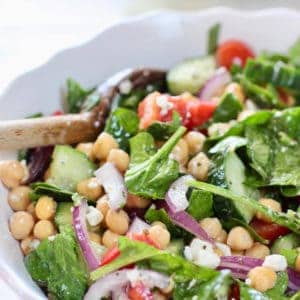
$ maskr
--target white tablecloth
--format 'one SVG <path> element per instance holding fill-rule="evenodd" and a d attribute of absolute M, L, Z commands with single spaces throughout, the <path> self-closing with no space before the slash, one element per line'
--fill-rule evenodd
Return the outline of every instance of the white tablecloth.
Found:
<path fill-rule="evenodd" d="M 124 0 L 42 0 L 0 0 L 0 93 L 13 78 L 43 63 L 55 53 L 63 49 L 80 44 L 96 35 L 101 29 L 127 15 L 139 13 L 155 9 L 165 8 L 188 9 L 202 8 L 220 5 L 225 5 L 245 9 L 257 9 L 265 7 L 285 6 L 300 9 L 300 0 L 287 0 L 283 1 L 269 0 L 262 1 L 258 0 L 251 1 L 233 0 L 209 0 L 204 1 L 194 0 Z M 17 300 L 18 298 L 11 289 L 4 282 L 0 281 L 0 291 L 1 299 Z"/>

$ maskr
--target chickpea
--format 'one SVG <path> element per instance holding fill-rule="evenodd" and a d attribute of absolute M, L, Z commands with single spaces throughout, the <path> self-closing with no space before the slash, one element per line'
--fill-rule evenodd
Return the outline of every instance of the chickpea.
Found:
<path fill-rule="evenodd" d="M 134 195 L 129 193 L 127 198 L 126 205 L 128 207 L 145 208 L 149 205 L 151 201 L 148 199 L 143 198 L 139 196 Z"/>
<path fill-rule="evenodd" d="M 18 161 L 11 160 L 9 161 L 4 161 L 0 163 L 0 178 L 5 186 L 9 188 L 14 188 L 18 186 L 23 182 L 25 181 L 27 176 L 28 176 L 28 171 L 26 167 L 20 162 Z"/>
<path fill-rule="evenodd" d="M 110 249 L 117 245 L 118 240 L 119 236 L 119 235 L 109 230 L 106 230 L 103 235 L 102 240 L 103 245 L 109 249 Z"/>
<path fill-rule="evenodd" d="M 215 248 L 213 249 L 214 253 L 215 253 L 219 256 L 222 257 L 220 256 L 224 256 L 224 255 L 223 251 L 219 248 Z"/>
<path fill-rule="evenodd" d="M 276 212 L 280 212 L 282 211 L 281 204 L 277 201 L 272 199 L 266 198 L 262 198 L 259 200 L 260 204 L 261 204 L 272 210 Z M 257 212 L 256 215 L 257 218 L 266 222 L 271 223 L 272 221 L 267 217 L 263 214 L 259 212 Z"/>
<path fill-rule="evenodd" d="M 22 251 L 24 255 L 27 255 L 32 251 L 39 245 L 40 241 L 36 239 L 35 240 L 33 236 L 28 236 L 28 237 L 22 240 L 20 244 L 21 248 Z"/>
<path fill-rule="evenodd" d="M 11 208 L 15 211 L 25 211 L 30 202 L 29 194 L 31 190 L 29 187 L 25 186 L 20 186 L 12 189 L 8 195 L 8 202 Z"/>
<path fill-rule="evenodd" d="M 248 278 L 250 279 L 250 285 L 254 288 L 261 292 L 264 292 L 274 287 L 275 283 L 276 283 L 277 277 L 276 273 L 273 269 L 266 267 L 259 266 L 250 270 L 248 274 Z"/>
<path fill-rule="evenodd" d="M 245 253 L 246 256 L 250 256 L 251 257 L 263 259 L 270 254 L 270 250 L 267 246 L 260 243 L 256 242 L 251 248 L 246 250 Z"/>
<path fill-rule="evenodd" d="M 35 213 L 38 219 L 43 220 L 48 220 L 53 219 L 54 216 L 56 211 L 56 202 L 51 197 L 47 196 L 43 196 L 39 198 L 35 206 Z"/>
<path fill-rule="evenodd" d="M 120 235 L 124 234 L 128 231 L 129 225 L 129 218 L 127 214 L 124 210 L 121 210 L 117 211 L 109 209 L 106 215 L 105 219 L 108 229 L 112 230 L 111 231 Z"/>
<path fill-rule="evenodd" d="M 48 220 L 40 220 L 35 224 L 33 232 L 35 237 L 40 240 L 42 240 L 48 238 L 48 237 L 53 235 L 56 233 L 55 228 L 52 222 Z"/>
<path fill-rule="evenodd" d="M 77 184 L 77 192 L 81 195 L 85 197 L 90 200 L 94 201 L 96 200 L 102 195 L 103 191 L 101 185 L 100 185 L 95 177 L 91 177 L 93 178 L 89 178 L 82 181 Z"/>
<path fill-rule="evenodd" d="M 189 161 L 188 166 L 188 172 L 192 175 L 197 179 L 203 181 L 205 181 L 207 178 L 210 165 L 210 161 L 204 152 L 200 152 L 193 158 Z"/>
<path fill-rule="evenodd" d="M 186 142 L 188 146 L 188 150 L 190 155 L 194 155 L 201 151 L 203 148 L 204 143 L 206 138 L 203 134 L 197 131 L 190 131 L 185 135 L 184 139 Z"/>
<path fill-rule="evenodd" d="M 167 228 L 165 224 L 163 222 L 159 221 L 156 221 L 152 223 L 151 226 L 160 226 L 165 229 Z"/>
<path fill-rule="evenodd" d="M 108 163 L 109 162 L 115 163 L 114 164 L 120 172 L 125 172 L 127 169 L 128 168 L 130 159 L 128 154 L 124 151 L 120 149 L 112 149 L 109 153 L 107 159 Z"/>
<path fill-rule="evenodd" d="M 295 262 L 295 270 L 298 272 L 300 272 L 300 254 L 298 254 Z"/>
<path fill-rule="evenodd" d="M 228 245 L 234 250 L 245 250 L 249 249 L 253 246 L 253 242 L 254 243 L 252 238 L 248 231 L 244 228 L 240 226 L 238 226 L 231 229 L 228 235 L 227 242 Z"/>
<path fill-rule="evenodd" d="M 95 158 L 93 151 L 93 143 L 79 143 L 76 147 L 76 149 L 85 154 L 86 154 L 86 155 L 89 159 L 93 161 Z"/>
<path fill-rule="evenodd" d="M 245 95 L 242 88 L 240 84 L 233 82 L 232 81 L 225 89 L 225 93 L 232 93 L 242 104 L 245 100 Z"/>
<path fill-rule="evenodd" d="M 155 242 L 162 248 L 160 249 L 166 249 L 170 242 L 170 234 L 168 230 L 160 225 L 154 225 L 153 227 L 152 225 L 148 232 L 150 238 Z"/>
<path fill-rule="evenodd" d="M 206 232 L 211 238 L 215 239 L 221 235 L 222 233 L 222 226 L 220 222 L 217 218 L 205 218 L 201 220 L 199 224 Z"/>
<path fill-rule="evenodd" d="M 20 240 L 25 239 L 31 232 L 34 225 L 34 221 L 32 215 L 26 212 L 22 211 L 18 211 L 11 215 L 9 222 L 10 228 L 12 235 L 15 239 Z"/>
<path fill-rule="evenodd" d="M 97 201 L 96 208 L 102 213 L 103 217 L 104 220 L 105 218 L 107 213 L 110 208 L 109 206 L 108 197 L 109 196 L 105 195 L 103 196 L 99 199 Z"/>
<path fill-rule="evenodd" d="M 227 232 L 224 230 L 221 231 L 221 232 L 215 239 L 216 242 L 225 243 L 226 243 L 227 239 Z"/>
<path fill-rule="evenodd" d="M 90 240 L 96 243 L 99 243 L 100 245 L 101 241 L 101 236 L 97 233 L 93 232 L 89 232 L 89 236 Z"/>
<path fill-rule="evenodd" d="M 231 252 L 232 256 L 244 256 L 245 255 L 244 251 L 240 250 L 232 250 Z"/>
<path fill-rule="evenodd" d="M 35 213 L 35 203 L 33 202 L 31 202 L 26 209 L 27 212 L 31 214 L 34 220 L 38 219 L 37 218 L 36 214 Z"/>
<path fill-rule="evenodd" d="M 188 154 L 189 154 L 188 150 L 188 146 L 187 142 L 183 139 L 180 139 L 176 145 L 173 149 L 171 155 L 171 157 L 177 161 L 179 162 L 177 163 L 184 165 L 187 163 L 188 159 Z"/>
<path fill-rule="evenodd" d="M 106 160 L 107 157 L 109 153 L 112 149 L 116 149 L 119 148 L 117 141 L 109 134 L 105 132 L 102 132 L 98 137 L 93 146 L 93 153 L 96 158 L 100 160 Z"/>

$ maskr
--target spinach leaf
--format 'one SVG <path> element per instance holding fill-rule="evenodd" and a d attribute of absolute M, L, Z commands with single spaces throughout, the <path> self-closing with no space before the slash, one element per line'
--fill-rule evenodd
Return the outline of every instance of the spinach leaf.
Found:
<path fill-rule="evenodd" d="M 282 249 L 280 253 L 282 255 L 286 258 L 287 262 L 289 267 L 294 268 L 295 268 L 296 259 L 297 259 L 299 252 L 297 249 Z"/>
<path fill-rule="evenodd" d="M 157 121 L 153 123 L 148 127 L 147 131 L 153 136 L 155 140 L 167 140 L 181 125 L 181 120 L 180 116 L 177 112 L 173 112 L 172 121 L 170 122 L 161 122 Z"/>
<path fill-rule="evenodd" d="M 271 300 L 269 297 L 255 289 L 252 288 L 245 284 L 241 282 L 239 282 L 240 298 L 240 299 L 247 300 Z"/>
<path fill-rule="evenodd" d="M 298 68 L 300 65 L 300 39 L 297 39 L 297 40 L 290 48 L 288 52 L 291 63 L 297 66 Z"/>
<path fill-rule="evenodd" d="M 105 130 L 115 138 L 119 144 L 120 148 L 128 152 L 129 150 L 129 144 L 128 140 L 135 135 L 138 131 L 139 120 L 137 114 L 133 111 L 123 108 L 118 108 L 112 112 L 106 123 Z"/>
<path fill-rule="evenodd" d="M 178 162 L 170 158 L 169 155 L 174 147 L 186 130 L 184 127 L 179 127 L 169 140 L 153 155 L 154 143 L 153 137 L 147 132 L 140 133 L 130 140 L 131 158 L 130 166 L 125 175 L 125 183 L 130 193 L 148 198 L 157 199 L 163 199 L 171 183 L 177 179 L 179 175 L 179 167 Z"/>
<path fill-rule="evenodd" d="M 207 192 L 195 189 L 193 189 L 189 197 L 189 204 L 187 210 L 188 213 L 197 220 L 200 220 L 204 218 L 209 217 L 213 215 L 213 198 L 212 194 Z"/>
<path fill-rule="evenodd" d="M 86 290 L 88 277 L 78 246 L 73 230 L 71 226 L 64 227 L 64 231 L 56 235 L 53 241 L 47 239 L 43 240 L 37 248 L 26 257 L 25 262 L 26 267 L 32 278 L 42 285 L 47 287 L 48 292 L 52 294 L 57 299 L 69 300 L 82 299 Z"/>
<path fill-rule="evenodd" d="M 272 210 L 268 209 L 257 201 L 251 198 L 244 196 L 239 196 L 226 189 L 203 182 L 195 181 L 191 181 L 190 185 L 195 188 L 210 192 L 214 194 L 225 198 L 231 200 L 232 203 L 237 204 L 243 205 L 261 213 L 266 216 L 273 222 L 288 228 L 295 233 L 300 234 L 300 218 L 298 214 L 292 211 L 288 211 L 287 213 L 279 213 Z"/>
<path fill-rule="evenodd" d="M 112 262 L 97 269 L 90 274 L 91 280 L 96 280 L 110 273 L 130 264 L 143 261 L 142 266 L 146 264 L 148 268 L 171 275 L 174 274 L 177 281 L 184 281 L 191 280 L 194 278 L 199 280 L 206 281 L 210 279 L 218 273 L 217 271 L 207 268 L 201 267 L 189 262 L 185 259 L 183 257 L 160 250 L 145 243 L 131 240 L 125 237 L 120 237 L 118 241 L 118 247 L 120 251 L 120 255 L 114 260 Z"/>
<path fill-rule="evenodd" d="M 265 294 L 273 300 L 274 299 L 283 300 L 288 298 L 284 296 L 288 286 L 288 276 L 286 272 L 278 272 L 277 275 L 277 279 L 274 287 L 273 288 L 266 291 Z"/>
<path fill-rule="evenodd" d="M 207 282 L 200 282 L 196 280 L 191 284 L 190 282 L 176 283 L 175 281 L 175 287 L 173 297 L 174 300 L 196 300 L 194 299 L 203 300 L 227 300 L 230 287 L 232 280 L 230 276 L 230 272 L 225 270 L 220 272 Z"/>
<path fill-rule="evenodd" d="M 241 137 L 235 136 L 231 136 L 224 139 L 218 143 L 213 147 L 210 149 L 209 150 L 209 154 L 215 154 L 219 153 L 224 154 L 230 151 L 234 151 L 239 148 L 246 145 L 247 143 L 247 139 Z"/>
<path fill-rule="evenodd" d="M 213 55 L 216 51 L 218 46 L 219 35 L 220 29 L 220 23 L 216 23 L 209 29 L 208 34 L 208 43 L 207 52 L 209 55 Z"/>
<path fill-rule="evenodd" d="M 248 125 L 245 131 L 245 135 L 248 140 L 247 148 L 247 152 L 251 162 L 251 167 L 257 171 L 264 180 L 266 185 L 293 186 L 300 186 L 300 107 L 285 109 L 284 111 L 274 113 L 273 117 L 265 125 Z"/>
<path fill-rule="evenodd" d="M 33 201 L 37 201 L 41 196 L 46 195 L 53 197 L 56 201 L 72 201 L 71 196 L 72 198 L 73 193 L 69 191 L 60 188 L 54 185 L 43 182 L 37 182 L 32 184 L 31 185 L 32 190 L 30 193 L 30 199 Z"/>
<path fill-rule="evenodd" d="M 94 91 L 94 89 L 89 89 L 89 90 L 82 88 L 80 84 L 73 79 L 69 78 L 66 83 L 67 87 L 67 94 L 66 99 L 68 107 L 68 112 L 73 113 L 77 113 L 79 112 L 84 101 L 86 97 Z"/>
<path fill-rule="evenodd" d="M 300 196 L 300 186 L 283 186 L 279 189 L 281 190 L 281 194 L 286 197 L 293 197 Z"/>
<path fill-rule="evenodd" d="M 236 98 L 234 94 L 230 93 L 226 93 L 222 98 L 220 103 L 216 109 L 213 115 L 213 122 L 227 122 L 233 119 L 236 119 L 238 114 L 242 109 L 242 105 L 240 101 Z"/>

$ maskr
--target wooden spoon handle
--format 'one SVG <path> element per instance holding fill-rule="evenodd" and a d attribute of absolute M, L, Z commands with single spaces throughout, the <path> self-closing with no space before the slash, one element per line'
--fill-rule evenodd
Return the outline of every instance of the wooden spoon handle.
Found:
<path fill-rule="evenodd" d="M 95 118 L 95 114 L 92 112 L 86 112 L 88 113 L 61 115 L 63 116 L 57 116 L 29 119 L 6 121 L 0 121 L 0 149 L 18 149 L 58 144 L 70 144 L 95 140 L 102 124 Z"/>

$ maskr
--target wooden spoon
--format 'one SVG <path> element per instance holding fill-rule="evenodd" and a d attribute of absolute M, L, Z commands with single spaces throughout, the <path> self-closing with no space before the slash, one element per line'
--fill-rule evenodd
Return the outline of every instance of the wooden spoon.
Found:
<path fill-rule="evenodd" d="M 142 68 L 144 69 L 128 69 L 118 73 L 106 81 L 97 88 L 101 100 L 97 106 L 91 111 L 78 114 L 69 114 L 58 116 L 43 117 L 39 118 L 17 120 L 5 121 L 0 121 L 0 149 L 20 149 L 59 144 L 70 144 L 82 142 L 94 141 L 101 130 L 102 130 L 113 100 L 120 91 L 120 85 L 125 81 L 130 81 L 132 88 L 145 88 L 149 85 L 164 82 L 166 73 L 161 70 Z"/>

